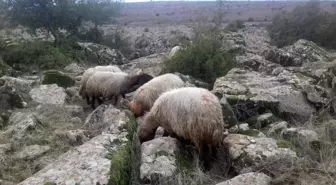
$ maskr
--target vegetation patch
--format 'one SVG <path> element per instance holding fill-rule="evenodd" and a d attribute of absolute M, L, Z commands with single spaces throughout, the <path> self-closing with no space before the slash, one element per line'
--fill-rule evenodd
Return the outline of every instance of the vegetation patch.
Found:
<path fill-rule="evenodd" d="M 258 130 L 254 129 L 248 129 L 250 130 L 243 131 L 239 131 L 239 134 L 250 136 L 253 136 L 254 137 L 259 135 L 260 133 Z"/>
<path fill-rule="evenodd" d="M 304 39 L 312 41 L 318 44 L 328 48 L 336 48 L 336 13 L 332 14 L 325 11 L 320 7 L 320 1 L 310 1 L 304 5 L 295 7 L 292 12 L 286 12 L 284 11 L 277 14 L 273 19 L 271 24 L 268 29 L 273 43 L 279 47 L 281 47 L 292 44 L 300 39 Z"/>
<path fill-rule="evenodd" d="M 244 28 L 245 27 L 244 22 L 245 21 L 240 20 L 237 20 L 233 21 L 229 23 L 228 24 L 225 29 L 225 30 L 233 32 L 237 32 L 239 30 Z"/>
<path fill-rule="evenodd" d="M 132 170 L 133 164 L 137 161 L 136 157 L 136 153 L 134 151 L 132 146 L 133 140 L 134 138 L 133 137 L 137 127 L 136 121 L 133 115 L 133 114 L 128 111 L 125 111 L 129 119 L 129 121 L 127 125 L 127 130 L 128 132 L 127 137 L 128 141 L 122 146 L 116 150 L 113 150 L 109 149 L 109 152 L 108 157 L 111 161 L 111 165 L 109 183 L 107 184 L 114 185 L 116 184 L 121 185 L 128 185 L 130 182 L 132 178 Z"/>
<path fill-rule="evenodd" d="M 179 52 L 173 57 L 165 62 L 167 71 L 172 73 L 177 72 L 194 77 L 194 78 L 199 79 L 212 84 L 218 77 L 226 75 L 229 70 L 235 67 L 236 63 L 234 58 L 236 54 L 227 52 L 221 50 L 222 44 L 220 30 L 216 29 L 208 28 L 197 33 L 192 43 L 187 44 L 186 48 L 180 52 Z"/>
<path fill-rule="evenodd" d="M 3 51 L 0 52 L 5 63 L 11 66 L 15 69 L 25 71 L 29 71 L 29 69 L 33 69 L 36 67 L 40 69 L 54 69 L 63 68 L 75 60 L 80 61 L 84 56 L 84 51 L 83 51 L 73 43 L 72 44 L 66 43 L 61 47 L 54 47 L 52 43 L 48 42 L 40 41 L 30 41 L 25 43 L 20 43 L 6 47 Z"/>
<path fill-rule="evenodd" d="M 294 147 L 291 143 L 285 140 L 280 139 L 276 141 L 277 147 L 280 148 L 286 148 L 293 149 Z"/>

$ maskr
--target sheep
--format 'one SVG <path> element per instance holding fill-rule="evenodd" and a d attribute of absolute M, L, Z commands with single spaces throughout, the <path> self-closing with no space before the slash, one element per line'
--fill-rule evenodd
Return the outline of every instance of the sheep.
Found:
<path fill-rule="evenodd" d="M 86 87 L 87 96 L 92 98 L 91 106 L 94 110 L 95 106 L 95 99 L 98 99 L 98 103 L 101 104 L 102 102 L 99 97 L 110 99 L 114 98 L 117 104 L 121 95 L 124 99 L 127 93 L 134 91 L 142 85 L 151 80 L 153 77 L 149 75 L 144 73 L 130 76 L 126 73 L 122 72 L 103 72 L 99 71 L 101 72 L 96 72 L 89 78 L 87 82 Z"/>
<path fill-rule="evenodd" d="M 156 129 L 160 126 L 173 137 L 180 138 L 183 140 L 189 141 L 195 145 L 199 153 L 200 161 L 203 161 L 205 169 L 209 168 L 208 144 L 211 148 L 215 157 L 216 153 L 216 148 L 222 145 L 225 137 L 224 132 L 224 125 L 222 109 L 218 98 L 207 89 L 195 87 L 184 87 L 164 92 L 155 102 L 153 106 L 145 116 L 143 122 L 138 127 L 137 133 L 139 138 L 140 143 L 142 143 L 154 139 Z"/>
<path fill-rule="evenodd" d="M 87 81 L 91 75 L 95 73 L 97 71 L 104 71 L 117 72 L 121 72 L 121 70 L 116 66 L 109 65 L 107 66 L 95 66 L 97 67 L 87 69 L 83 74 L 82 78 L 80 83 L 81 85 L 79 89 L 79 94 L 83 99 L 86 98 L 87 102 L 87 104 L 90 104 L 90 100 L 89 100 L 87 95 L 85 91 L 86 89 L 86 85 Z"/>
<path fill-rule="evenodd" d="M 130 110 L 134 113 L 135 117 L 143 116 L 145 112 L 150 110 L 155 101 L 159 96 L 159 95 L 168 90 L 177 88 L 184 87 L 185 83 L 184 82 L 180 77 L 176 75 L 171 73 L 166 73 L 168 74 L 161 75 L 154 78 L 137 89 L 134 94 L 132 101 L 128 103 L 128 106 Z"/>

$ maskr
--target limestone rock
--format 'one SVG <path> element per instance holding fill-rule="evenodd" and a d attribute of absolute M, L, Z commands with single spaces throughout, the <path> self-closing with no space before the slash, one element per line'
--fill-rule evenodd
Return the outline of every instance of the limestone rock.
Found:
<path fill-rule="evenodd" d="M 249 126 L 249 124 L 245 123 L 238 125 L 239 130 L 244 131 L 246 131 L 250 129 Z"/>
<path fill-rule="evenodd" d="M 85 43 L 77 43 L 82 47 L 83 47 L 88 54 L 92 56 L 90 57 L 95 59 L 99 65 L 113 64 L 120 65 L 126 63 L 126 59 L 121 52 L 115 49 L 112 49 L 106 46 L 94 43 L 90 43 L 89 42 Z"/>
<path fill-rule="evenodd" d="M 27 160 L 27 159 L 29 160 L 34 159 L 42 155 L 47 152 L 50 148 L 49 146 L 31 145 L 23 148 L 22 150 L 15 153 L 14 154 L 14 158 L 18 159 Z"/>
<path fill-rule="evenodd" d="M 190 84 L 194 86 L 208 89 L 210 88 L 210 84 L 207 83 L 200 80 L 195 79 L 192 77 L 188 75 L 184 75 L 180 73 L 176 72 L 174 74 L 178 76 L 185 82 Z"/>
<path fill-rule="evenodd" d="M 140 175 L 140 179 L 145 182 L 150 182 L 151 184 L 155 183 L 158 179 L 157 178 L 163 179 L 164 178 L 172 177 L 176 171 L 176 155 L 178 151 L 178 142 L 175 138 L 167 137 L 160 137 L 143 143 L 141 146 L 141 158 Z"/>
<path fill-rule="evenodd" d="M 147 73 L 153 76 L 157 76 L 160 75 L 164 67 L 164 54 L 162 53 L 158 54 L 154 54 L 146 57 L 142 57 L 132 61 L 131 63 L 125 64 L 121 66 L 120 65 L 121 70 L 128 73 L 132 73 L 140 69 L 145 73 Z"/>
<path fill-rule="evenodd" d="M 11 144 L 9 143 L 5 144 L 0 144 L 0 155 L 3 155 L 7 152 L 11 151 Z"/>
<path fill-rule="evenodd" d="M 29 94 L 30 94 L 31 98 L 37 103 L 44 104 L 61 104 L 61 105 L 66 103 L 67 95 L 64 89 L 65 88 L 59 87 L 55 84 L 51 84 L 53 85 L 42 85 L 31 90 Z"/>
<path fill-rule="evenodd" d="M 66 88 L 69 87 L 74 86 L 76 82 L 73 78 L 59 71 L 55 70 L 50 70 L 45 72 L 44 71 L 43 77 L 42 84 L 56 84 L 60 87 Z"/>
<path fill-rule="evenodd" d="M 268 125 L 273 123 L 279 120 L 278 118 L 271 113 L 266 113 L 253 117 L 249 118 L 247 121 L 248 124 L 254 128 L 260 129 L 261 128 L 268 126 Z"/>
<path fill-rule="evenodd" d="M 0 178 L 0 184 L 3 185 L 16 185 L 16 183 L 4 180 L 1 180 Z"/>
<path fill-rule="evenodd" d="M 285 121 L 279 121 L 281 122 L 276 122 L 269 125 L 268 126 L 266 129 L 267 129 L 266 134 L 267 132 L 267 136 L 279 136 L 280 134 L 283 130 L 287 129 L 288 125 L 289 124 Z"/>
<path fill-rule="evenodd" d="M 176 55 L 176 53 L 177 53 L 182 50 L 182 47 L 180 46 L 176 46 L 172 48 L 168 56 L 169 60 L 170 59 Z"/>
<path fill-rule="evenodd" d="M 249 173 L 245 173 L 237 176 L 227 181 L 220 183 L 216 184 L 219 185 L 270 185 L 271 181 L 271 177 L 268 176 L 262 173 L 251 172 Z"/>
<path fill-rule="evenodd" d="M 121 112 L 112 105 L 102 105 L 98 107 L 92 112 L 92 113 L 88 115 L 84 122 L 84 127 L 85 129 L 90 131 L 94 135 L 102 134 L 101 133 L 102 131 L 108 127 L 111 123 L 118 124 L 118 125 L 124 123 L 122 122 L 117 122 L 112 119 Z M 111 131 L 112 133 L 114 132 L 112 131 Z"/>
<path fill-rule="evenodd" d="M 110 151 L 111 150 L 116 152 L 124 146 L 127 141 L 127 133 L 124 129 L 131 119 L 126 114 L 126 113 L 117 109 L 111 108 L 115 114 L 111 115 L 108 127 L 102 134 L 95 137 L 82 145 L 72 149 L 62 155 L 55 161 L 44 168 L 32 176 L 26 179 L 17 185 L 40 185 L 49 182 L 55 183 L 61 185 L 75 184 L 90 185 L 99 183 L 102 184 L 107 184 L 109 179 L 109 174 L 115 170 L 119 169 L 111 167 L 111 161 L 106 156 L 109 152 L 105 146 L 106 146 L 112 143 L 119 143 L 115 145 L 111 145 Z"/>
<path fill-rule="evenodd" d="M 331 120 L 325 123 L 325 131 L 327 135 L 328 136 L 330 141 L 335 142 L 336 142 L 336 134 L 335 136 L 336 130 L 336 120 Z"/>
<path fill-rule="evenodd" d="M 268 165 L 268 168 L 276 168 L 273 170 L 280 170 L 286 168 L 291 165 L 293 161 L 297 160 L 297 156 L 295 152 L 287 148 L 279 148 L 276 141 L 270 138 L 263 138 L 265 137 L 258 138 L 237 134 L 229 134 L 223 142 L 228 145 L 230 159 L 233 161 L 233 166 L 238 173 L 245 173 L 255 171 L 259 168 L 266 164 Z M 281 164 L 276 164 L 275 161 L 281 161 Z"/>
<path fill-rule="evenodd" d="M 64 125 L 73 123 L 71 121 L 73 117 L 84 117 L 84 112 L 83 107 L 78 106 L 74 105 L 69 105 L 49 104 L 42 104 L 38 106 L 37 105 L 35 113 L 34 114 L 39 121 L 44 124 L 60 124 Z"/>
<path fill-rule="evenodd" d="M 5 133 L 11 137 L 13 139 L 17 140 L 21 140 L 26 134 L 29 130 L 34 130 L 38 124 L 38 122 L 34 115 L 31 113 L 30 113 L 14 112 L 9 119 L 8 123 L 8 127 L 5 129 Z"/>
<path fill-rule="evenodd" d="M 61 139 L 66 139 L 70 145 L 80 145 L 88 141 L 89 139 L 89 132 L 85 130 L 79 129 L 75 130 L 62 131 L 56 130 L 55 133 L 57 136 L 63 138 Z"/>
<path fill-rule="evenodd" d="M 23 97 L 12 87 L 6 84 L 5 85 L 0 87 L 0 102 L 1 106 L 0 109 L 0 113 L 3 113 L 8 110 L 16 108 L 23 108 L 25 107 L 27 103 L 25 102 Z"/>
<path fill-rule="evenodd" d="M 212 92 L 216 94 L 220 94 L 226 97 L 229 103 L 233 106 L 238 103 L 243 104 L 250 107 L 240 110 L 239 114 L 246 118 L 244 115 L 251 115 L 251 113 L 242 111 L 261 108 L 266 108 L 270 110 L 276 110 L 281 114 L 290 115 L 297 119 L 305 120 L 309 118 L 316 110 L 306 99 L 301 90 L 296 88 L 290 84 L 286 83 L 286 79 L 265 75 L 255 71 L 234 68 L 224 77 L 217 78 Z"/>
<path fill-rule="evenodd" d="M 65 71 L 69 73 L 79 74 L 83 73 L 85 69 L 77 64 L 78 63 L 74 63 L 70 64 L 64 68 Z"/>
<path fill-rule="evenodd" d="M 32 87 L 36 82 L 36 80 L 32 80 L 19 78 L 16 78 L 8 76 L 2 76 L 0 79 L 4 80 L 5 84 L 3 85 L 8 86 L 15 90 L 16 93 L 20 96 L 21 96 L 24 101 L 28 101 L 32 99 L 30 98 L 29 94 L 30 90 L 31 92 Z"/>
<path fill-rule="evenodd" d="M 307 146 L 307 145 L 316 149 L 318 149 L 320 144 L 320 142 L 319 135 L 315 132 L 311 130 L 296 128 L 290 128 L 283 130 L 282 133 L 281 133 L 283 137 L 284 138 L 299 146 Z"/>

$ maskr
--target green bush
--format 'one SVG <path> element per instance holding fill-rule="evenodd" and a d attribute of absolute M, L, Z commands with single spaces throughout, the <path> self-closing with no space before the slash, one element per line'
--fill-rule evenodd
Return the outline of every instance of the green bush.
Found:
<path fill-rule="evenodd" d="M 188 44 L 185 49 L 178 53 L 173 57 L 165 62 L 166 66 L 166 70 L 169 72 L 178 72 L 183 74 L 192 76 L 199 79 L 203 80 L 209 83 L 214 83 L 217 77 L 224 76 L 229 70 L 235 66 L 234 53 L 229 53 L 221 51 L 221 38 L 219 30 L 208 30 L 204 31 L 196 32 L 196 36 L 192 44 Z"/>
<path fill-rule="evenodd" d="M 0 54 L 1 54 L 4 61 L 7 64 L 14 67 L 20 66 L 19 70 L 27 70 L 37 67 L 41 69 L 55 69 L 62 68 L 69 64 L 73 61 L 82 59 L 84 55 L 83 51 L 79 49 L 79 46 L 76 46 L 76 44 L 69 41 L 64 41 L 59 48 L 54 47 L 52 43 L 48 42 L 38 41 L 31 41 L 24 43 L 18 43 L 7 46 L 4 49 Z"/>
<path fill-rule="evenodd" d="M 336 14 L 332 14 L 328 13 L 321 9 L 319 1 L 311 1 L 302 6 L 298 6 L 291 12 L 284 12 L 279 13 L 273 18 L 272 23 L 268 28 L 272 42 L 279 47 L 281 47 L 292 44 L 300 39 L 304 39 L 312 41 L 320 45 L 330 48 L 336 48 L 336 36 L 335 38 L 336 30 Z"/>

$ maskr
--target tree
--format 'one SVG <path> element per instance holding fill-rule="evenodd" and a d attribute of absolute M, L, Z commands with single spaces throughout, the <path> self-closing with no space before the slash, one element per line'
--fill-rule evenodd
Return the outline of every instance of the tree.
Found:
<path fill-rule="evenodd" d="M 55 37 L 54 45 L 58 46 L 61 36 L 60 29 L 64 29 L 70 32 L 76 32 L 78 27 L 81 23 L 81 15 L 77 11 L 76 5 L 73 0 L 11 0 L 9 3 L 10 14 L 13 22 L 20 24 L 29 28 L 34 31 L 39 28 L 47 30 L 50 33 Z"/>
<path fill-rule="evenodd" d="M 99 31 L 98 26 L 100 26 L 108 22 L 111 18 L 116 16 L 119 15 L 121 7 L 121 1 L 119 0 L 114 1 L 112 0 L 81 0 L 78 2 L 80 5 L 80 10 L 84 20 L 93 22 L 95 27 L 94 26 L 94 31 L 96 34 L 96 39 L 94 40 L 99 40 Z"/>

